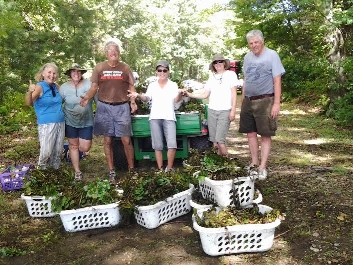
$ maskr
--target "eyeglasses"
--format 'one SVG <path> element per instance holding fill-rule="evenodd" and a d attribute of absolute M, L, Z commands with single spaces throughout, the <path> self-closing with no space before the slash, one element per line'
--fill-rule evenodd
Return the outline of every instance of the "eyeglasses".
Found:
<path fill-rule="evenodd" d="M 110 54 L 114 53 L 118 53 L 120 51 L 116 50 L 107 50 L 107 53 L 111 53 Z"/>
<path fill-rule="evenodd" d="M 223 63 L 225 61 L 223 60 L 216 60 L 218 61 L 213 61 L 213 65 L 220 63 Z"/>
<path fill-rule="evenodd" d="M 53 98 L 54 97 L 56 97 L 56 95 L 55 88 L 51 85 L 49 85 L 49 86 L 51 90 Z"/>
<path fill-rule="evenodd" d="M 166 73 L 169 71 L 166 69 L 162 69 L 164 70 L 160 69 L 157 69 L 157 72 L 161 72 Z"/>

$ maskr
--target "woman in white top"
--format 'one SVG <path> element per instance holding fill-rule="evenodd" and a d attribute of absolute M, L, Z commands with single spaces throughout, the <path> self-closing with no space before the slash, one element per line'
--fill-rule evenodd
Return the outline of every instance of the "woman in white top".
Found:
<path fill-rule="evenodd" d="M 169 75 L 169 64 L 166 60 L 161 60 L 157 63 L 156 70 L 157 80 L 149 84 L 146 93 L 142 95 L 135 92 L 130 92 L 128 96 L 130 97 L 137 98 L 145 102 L 152 100 L 151 111 L 149 117 L 150 126 L 152 143 L 152 147 L 155 151 L 155 153 L 158 170 L 163 170 L 163 154 L 162 152 L 164 147 L 163 140 L 165 138 L 168 150 L 167 155 L 168 164 L 164 171 L 167 172 L 173 168 L 177 145 L 176 136 L 176 118 L 173 104 L 179 102 L 182 98 L 182 90 L 179 90 L 176 83 L 168 79 Z"/>
<path fill-rule="evenodd" d="M 200 94 L 195 94 L 187 92 L 187 89 L 184 90 L 187 95 L 192 98 L 205 99 L 209 97 L 208 112 L 208 122 L 209 138 L 215 148 L 216 148 L 219 155 L 227 155 L 228 153 L 226 142 L 226 138 L 229 130 L 230 124 L 235 118 L 238 79 L 235 72 L 228 70 L 230 68 L 230 64 L 229 60 L 224 58 L 224 56 L 220 54 L 215 54 L 209 68 L 212 72 L 204 87 L 204 93 Z"/>

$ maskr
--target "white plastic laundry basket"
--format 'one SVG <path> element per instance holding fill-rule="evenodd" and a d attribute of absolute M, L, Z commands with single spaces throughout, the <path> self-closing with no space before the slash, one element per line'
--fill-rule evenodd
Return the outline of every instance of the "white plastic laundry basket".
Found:
<path fill-rule="evenodd" d="M 202 227 L 197 224 L 195 216 L 193 214 L 193 228 L 199 232 L 203 250 L 207 254 L 213 256 L 241 253 L 258 252 L 263 252 L 268 250 L 272 247 L 274 238 L 275 228 L 280 224 L 280 220 L 276 219 L 274 222 L 263 224 L 250 224 L 238 225 L 216 228 L 208 228 Z M 271 207 L 264 205 L 258 205 L 260 213 L 264 213 L 272 210 Z M 202 219 L 202 213 L 208 209 L 202 209 L 197 211 L 197 213 Z"/>
<path fill-rule="evenodd" d="M 120 221 L 120 213 L 118 203 L 111 203 L 113 204 L 102 205 L 82 208 L 74 210 L 65 210 L 60 212 L 60 217 L 64 227 L 67 232 L 73 232 L 91 229 L 110 227 L 117 225 Z"/>
<path fill-rule="evenodd" d="M 191 187 L 187 190 L 174 195 L 174 196 L 168 198 L 164 201 L 161 201 L 153 205 L 145 206 L 137 206 L 135 212 L 135 217 L 138 224 L 146 228 L 151 229 L 155 228 L 169 221 L 178 217 L 186 214 L 191 211 L 190 201 L 192 192 L 195 186 L 191 185 L 189 186 Z"/>

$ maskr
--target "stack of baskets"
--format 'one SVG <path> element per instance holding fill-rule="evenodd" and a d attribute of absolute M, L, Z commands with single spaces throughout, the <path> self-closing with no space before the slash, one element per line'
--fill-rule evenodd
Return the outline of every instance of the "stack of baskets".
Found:
<path fill-rule="evenodd" d="M 260 204 L 263 198 L 261 194 L 257 189 L 255 192 L 255 184 L 257 177 L 247 172 L 247 176 L 226 180 L 214 180 L 208 177 L 200 177 L 199 174 L 203 169 L 204 173 L 206 169 L 201 166 L 193 174 L 199 178 L 199 183 L 196 189 L 202 196 L 202 198 L 213 204 L 202 205 L 193 200 L 190 201 L 190 205 L 194 208 L 194 213 L 192 217 L 194 229 L 199 232 L 202 246 L 205 253 L 212 256 L 231 254 L 255 252 L 261 252 L 269 250 L 273 244 L 275 229 L 280 223 L 280 218 L 270 223 L 260 224 L 242 224 L 215 228 L 203 227 L 198 224 L 197 219 L 202 220 L 204 212 L 216 206 L 217 212 L 226 207 L 231 207 L 250 208 L 257 204 L 259 213 L 263 214 L 273 210 L 271 207 Z M 185 162 L 183 166 L 188 166 Z M 209 174 L 214 176 L 216 174 Z"/>

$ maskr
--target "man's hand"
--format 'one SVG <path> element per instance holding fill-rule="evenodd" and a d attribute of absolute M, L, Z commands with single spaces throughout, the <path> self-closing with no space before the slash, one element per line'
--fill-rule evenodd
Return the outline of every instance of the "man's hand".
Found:
<path fill-rule="evenodd" d="M 128 91 L 128 95 L 127 95 L 129 98 L 134 100 L 135 99 L 140 95 L 136 92 L 131 92 L 129 89 Z"/>
<path fill-rule="evenodd" d="M 88 101 L 88 99 L 84 98 L 86 97 L 81 95 L 81 99 L 79 104 L 83 107 L 85 107 L 87 105 Z"/>
<path fill-rule="evenodd" d="M 271 112 L 271 118 L 274 119 L 277 117 L 278 117 L 280 109 L 280 104 L 278 103 L 274 103 L 276 104 L 273 104 Z"/>
<path fill-rule="evenodd" d="M 130 103 L 131 113 L 135 113 L 133 112 L 137 111 L 138 108 L 136 102 L 132 102 Z"/>

